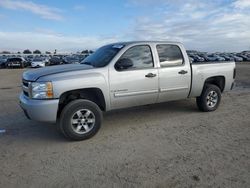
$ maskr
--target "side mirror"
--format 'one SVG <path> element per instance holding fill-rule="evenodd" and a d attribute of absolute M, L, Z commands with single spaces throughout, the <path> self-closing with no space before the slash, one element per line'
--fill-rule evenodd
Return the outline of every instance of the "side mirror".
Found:
<path fill-rule="evenodd" d="M 115 67 L 118 71 L 119 70 L 127 69 L 133 66 L 133 63 L 131 59 L 127 58 L 121 58 L 123 59 L 119 59 L 115 65 Z"/>

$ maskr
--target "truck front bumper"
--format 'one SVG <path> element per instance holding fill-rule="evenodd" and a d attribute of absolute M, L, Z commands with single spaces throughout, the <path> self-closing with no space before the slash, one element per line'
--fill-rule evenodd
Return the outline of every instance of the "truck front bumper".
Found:
<path fill-rule="evenodd" d="M 59 99 L 45 100 L 37 100 L 31 99 L 27 97 L 22 93 L 19 98 L 20 102 L 20 105 L 24 112 L 27 118 L 33 120 L 43 122 L 52 122 L 52 123 L 56 122 L 57 118 L 57 113 L 59 101 Z"/>

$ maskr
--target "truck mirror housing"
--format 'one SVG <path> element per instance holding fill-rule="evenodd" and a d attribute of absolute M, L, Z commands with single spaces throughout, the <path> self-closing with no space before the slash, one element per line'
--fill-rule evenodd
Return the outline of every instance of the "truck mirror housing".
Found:
<path fill-rule="evenodd" d="M 123 59 L 119 59 L 115 65 L 115 67 L 118 71 L 119 70 L 127 69 L 133 66 L 133 63 L 131 59 L 127 58 L 121 58 Z"/>

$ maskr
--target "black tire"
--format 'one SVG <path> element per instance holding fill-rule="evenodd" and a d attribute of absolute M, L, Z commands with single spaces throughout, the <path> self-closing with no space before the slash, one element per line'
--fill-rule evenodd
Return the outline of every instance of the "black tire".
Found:
<path fill-rule="evenodd" d="M 196 98 L 196 102 L 198 107 L 200 111 L 206 112 L 215 111 L 218 107 L 220 103 L 221 99 L 221 92 L 220 87 L 219 89 L 216 85 L 210 84 L 206 84 L 204 87 L 204 88 L 201 95 L 200 96 Z M 208 95 L 216 96 L 218 97 L 212 97 Z M 217 99 L 217 100 L 214 99 L 218 98 Z"/>
<path fill-rule="evenodd" d="M 98 105 L 91 101 L 83 99 L 76 99 L 76 100 L 69 102 L 63 109 L 58 122 L 58 127 L 65 137 L 71 140 L 79 141 L 82 140 L 88 139 L 92 137 L 97 133 L 101 126 L 102 120 L 102 112 L 99 107 Z M 79 110 L 87 110 L 91 112 L 92 112 L 93 117 L 91 118 L 94 118 L 94 123 L 91 128 L 88 132 L 79 134 L 74 130 L 74 126 L 73 126 L 71 121 L 72 119 Z M 86 131 L 85 127 L 82 126 L 83 131 Z"/>

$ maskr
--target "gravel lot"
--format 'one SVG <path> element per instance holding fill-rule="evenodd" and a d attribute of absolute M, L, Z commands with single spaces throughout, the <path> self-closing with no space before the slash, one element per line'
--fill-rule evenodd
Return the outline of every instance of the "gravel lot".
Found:
<path fill-rule="evenodd" d="M 128 187 L 249 187 L 250 182 L 250 64 L 237 64 L 237 86 L 232 92 L 223 94 L 221 106 L 216 112 L 204 113 L 198 111 L 194 99 L 151 105 L 106 113 L 104 117 L 104 123 L 98 134 L 90 140 L 79 142 L 70 142 L 64 139 L 56 130 L 54 125 L 39 123 L 27 120 L 18 105 L 18 95 L 21 90 L 20 83 L 22 70 L 0 70 L 0 129 L 5 129 L 6 133 L 0 133 L 0 187 Z"/>

